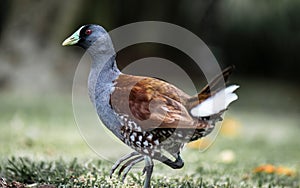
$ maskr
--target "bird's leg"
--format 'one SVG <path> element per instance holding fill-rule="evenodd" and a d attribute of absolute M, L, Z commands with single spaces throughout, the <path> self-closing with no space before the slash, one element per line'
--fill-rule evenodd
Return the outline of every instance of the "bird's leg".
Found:
<path fill-rule="evenodd" d="M 118 160 L 116 162 L 113 166 L 110 173 L 110 177 L 111 179 L 112 175 L 116 169 L 120 166 L 122 162 L 128 160 L 120 169 L 118 173 L 119 177 L 124 170 L 124 172 L 122 178 L 122 183 L 126 177 L 128 173 L 134 165 L 142 161 L 143 160 L 145 160 L 145 166 L 143 170 L 143 174 L 146 173 L 145 181 L 144 184 L 144 188 L 150 188 L 151 177 L 152 175 L 154 165 L 153 164 L 153 160 L 151 159 L 155 159 L 161 162 L 174 169 L 182 168 L 184 164 L 183 160 L 181 158 L 179 153 L 175 154 L 170 154 L 176 158 L 175 162 L 171 160 L 167 157 L 157 152 L 156 152 L 152 158 L 149 156 L 144 156 L 137 152 L 133 152 L 124 156 Z M 134 158 L 131 158 L 135 156 L 138 156 Z"/>
<path fill-rule="evenodd" d="M 159 153 L 155 153 L 153 159 L 155 159 L 161 162 L 174 169 L 179 169 L 183 167 L 184 165 L 184 163 L 179 153 L 176 154 L 177 156 L 172 155 L 177 159 L 174 161 L 173 161 L 166 157 L 166 156 Z"/>
<path fill-rule="evenodd" d="M 142 188 L 150 188 L 151 176 L 152 176 L 153 168 L 154 167 L 152 158 L 151 158 L 148 156 L 143 157 L 145 158 L 145 166 L 143 170 L 143 175 L 146 171 L 145 183 L 144 181 L 144 187 Z"/>
<path fill-rule="evenodd" d="M 144 156 L 141 155 L 141 156 L 136 157 L 126 162 L 120 169 L 118 173 L 119 177 L 123 171 L 124 169 L 124 172 L 122 177 L 122 181 L 123 183 L 128 173 L 134 165 L 144 160 Z"/>
<path fill-rule="evenodd" d="M 180 152 L 177 153 L 173 155 L 172 153 L 173 157 L 174 155 L 175 160 L 173 164 L 175 164 L 173 165 L 177 167 L 175 168 L 182 168 L 184 166 L 184 162 L 181 157 L 180 154 Z"/>
<path fill-rule="evenodd" d="M 110 178 L 112 178 L 112 175 L 114 172 L 118 167 L 121 163 L 129 159 L 134 156 L 139 155 L 139 153 L 137 152 L 133 152 L 131 153 L 126 155 L 121 158 L 115 162 L 115 163 L 112 167 L 111 171 L 110 172 Z"/>

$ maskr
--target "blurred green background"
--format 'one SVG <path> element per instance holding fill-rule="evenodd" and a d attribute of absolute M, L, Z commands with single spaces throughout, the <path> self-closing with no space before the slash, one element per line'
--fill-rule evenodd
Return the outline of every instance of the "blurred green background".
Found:
<path fill-rule="evenodd" d="M 196 0 L 186 1 L 182 0 L 150 1 L 68 0 L 64 1 L 28 0 L 2 0 L 0 8 L 0 145 L 1 158 L 12 156 L 28 156 L 39 159 L 64 157 L 99 158 L 86 145 L 78 132 L 73 118 L 71 98 L 73 77 L 78 63 L 84 51 L 78 48 L 63 48 L 61 44 L 63 40 L 83 24 L 96 23 L 105 27 L 108 31 L 123 25 L 139 21 L 162 21 L 176 24 L 193 32 L 205 42 L 214 54 L 222 68 L 233 64 L 237 67 L 231 81 L 242 86 L 238 91 L 240 99 L 232 105 L 226 116 L 237 125 L 239 136 L 219 141 L 213 145 L 213 155 L 229 148 L 234 152 L 237 158 L 242 157 L 247 160 L 258 160 L 258 163 L 271 162 L 299 169 L 300 147 L 299 135 L 300 127 L 300 90 L 299 86 L 300 54 L 300 0 Z M 183 54 L 169 47 L 152 44 L 142 44 L 129 47 L 118 54 L 118 66 L 122 68 L 140 58 L 154 56 L 165 58 L 179 64 L 189 61 Z"/>

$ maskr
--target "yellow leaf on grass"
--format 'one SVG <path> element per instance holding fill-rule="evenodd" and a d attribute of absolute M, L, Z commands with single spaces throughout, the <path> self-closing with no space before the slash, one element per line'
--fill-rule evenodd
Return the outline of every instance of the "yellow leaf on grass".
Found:
<path fill-rule="evenodd" d="M 294 176 L 296 174 L 295 171 L 289 168 L 281 166 L 279 166 L 278 168 L 277 166 L 276 173 L 280 175 Z"/>
<path fill-rule="evenodd" d="M 269 164 L 267 164 L 259 166 L 254 169 L 254 173 L 258 173 L 262 172 L 267 173 L 274 173 L 276 169 L 277 168 L 273 165 Z"/>
<path fill-rule="evenodd" d="M 289 168 L 281 166 L 277 167 L 273 165 L 269 164 L 264 164 L 266 165 L 262 165 L 257 167 L 253 170 L 255 174 L 256 173 L 260 173 L 275 174 L 280 175 L 293 176 L 297 173 L 295 171 Z"/>

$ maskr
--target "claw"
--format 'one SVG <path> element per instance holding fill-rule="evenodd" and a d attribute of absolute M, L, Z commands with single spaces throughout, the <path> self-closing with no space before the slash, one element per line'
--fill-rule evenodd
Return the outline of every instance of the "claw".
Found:
<path fill-rule="evenodd" d="M 131 153 L 126 155 L 121 158 L 115 162 L 115 163 L 112 167 L 111 171 L 110 172 L 110 178 L 112 178 L 112 176 L 115 171 L 119 166 L 121 163 L 129 159 L 134 156 L 139 155 L 139 153 L 137 152 L 133 152 Z"/>

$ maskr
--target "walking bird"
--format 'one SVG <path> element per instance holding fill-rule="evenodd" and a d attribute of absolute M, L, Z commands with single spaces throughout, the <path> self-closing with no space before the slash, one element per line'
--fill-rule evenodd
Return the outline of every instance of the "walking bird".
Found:
<path fill-rule="evenodd" d="M 210 83 L 201 90 L 199 94 L 191 96 L 171 84 L 156 78 L 137 76 L 124 74 L 118 69 L 115 58 L 115 53 L 111 39 L 105 29 L 99 25 L 89 24 L 81 27 L 73 34 L 63 42 L 63 46 L 75 45 L 86 49 L 91 57 L 92 62 L 88 82 L 89 96 L 103 124 L 116 136 L 135 151 L 121 158 L 113 165 L 110 176 L 119 168 L 118 176 L 122 175 L 122 180 L 124 180 L 127 174 L 135 164 L 145 160 L 145 166 L 142 173 L 146 173 L 144 184 L 145 188 L 150 187 L 150 181 L 154 167 L 153 160 L 159 161 L 174 169 L 178 169 L 183 167 L 184 163 L 180 155 L 181 150 L 186 143 L 202 138 L 209 134 L 214 128 L 216 122 L 222 120 L 221 116 L 231 102 L 235 101 L 239 97 L 233 92 L 240 86 L 236 85 L 232 85 L 225 88 L 220 86 L 222 82 L 226 82 L 231 72 L 231 67 L 227 68 Z"/>

